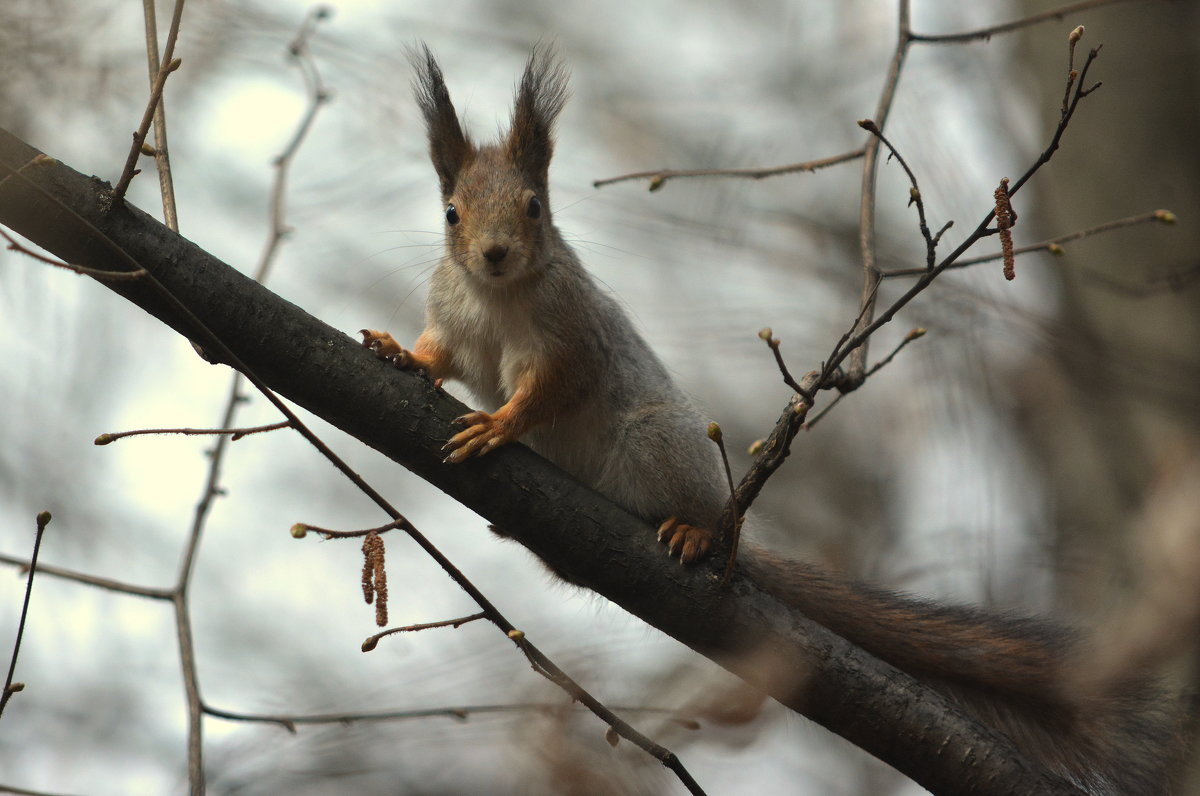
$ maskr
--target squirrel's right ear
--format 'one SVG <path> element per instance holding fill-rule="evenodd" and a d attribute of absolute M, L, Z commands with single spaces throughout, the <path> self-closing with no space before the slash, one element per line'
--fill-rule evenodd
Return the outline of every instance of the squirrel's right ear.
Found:
<path fill-rule="evenodd" d="M 431 159 L 438 175 L 443 199 L 448 199 L 451 195 L 461 170 L 474 155 L 474 148 L 464 133 L 446 87 L 441 69 L 428 47 L 422 43 L 419 49 L 411 49 L 407 55 L 414 69 L 413 86 L 415 97 L 424 117 L 428 136 Z"/>

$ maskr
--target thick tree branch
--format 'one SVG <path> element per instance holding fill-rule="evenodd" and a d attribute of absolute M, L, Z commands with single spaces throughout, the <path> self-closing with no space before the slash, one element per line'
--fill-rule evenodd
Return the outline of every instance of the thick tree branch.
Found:
<path fill-rule="evenodd" d="M 721 560 L 708 567 L 682 568 L 663 553 L 652 528 L 577 482 L 523 446 L 511 445 L 483 459 L 447 467 L 440 450 L 452 420 L 466 408 L 420 377 L 385 367 L 358 343 L 277 296 L 127 204 L 111 205 L 108 187 L 48 158 L 34 163 L 40 153 L 0 129 L 0 221 L 68 262 L 102 270 L 128 270 L 130 259 L 146 269 L 271 388 L 394 459 L 493 522 L 575 582 L 597 592 L 937 792 L 972 793 L 1078 793 L 1068 785 L 1050 779 L 1018 755 L 1006 739 L 970 720 L 938 695 L 777 601 L 746 572 L 763 572 L 761 551 L 746 549 L 726 589 L 719 586 Z M 137 281 L 100 281 L 184 335 L 196 332 L 160 295 Z"/>

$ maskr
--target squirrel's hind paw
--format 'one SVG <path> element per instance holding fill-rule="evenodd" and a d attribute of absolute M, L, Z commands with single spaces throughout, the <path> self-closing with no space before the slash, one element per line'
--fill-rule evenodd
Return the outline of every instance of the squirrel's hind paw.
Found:
<path fill-rule="evenodd" d="M 692 564 L 704 559 L 712 546 L 713 534 L 709 530 L 679 522 L 676 518 L 672 517 L 662 523 L 658 530 L 658 541 L 668 544 L 668 555 L 678 555 L 682 564 Z"/>
<path fill-rule="evenodd" d="M 443 447 L 443 451 L 449 451 L 444 461 L 450 463 L 459 463 L 472 456 L 481 456 L 513 440 L 501 422 L 492 415 L 481 411 L 476 411 L 455 419 L 454 424 L 468 427 L 453 436 Z"/>

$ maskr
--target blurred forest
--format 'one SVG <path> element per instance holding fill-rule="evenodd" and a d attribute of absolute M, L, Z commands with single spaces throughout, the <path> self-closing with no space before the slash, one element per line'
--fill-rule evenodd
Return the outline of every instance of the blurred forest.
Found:
<path fill-rule="evenodd" d="M 1141 635 L 1173 682 L 1195 686 L 1200 554 L 1200 191 L 1200 7 L 1186 2 L 1121 2 L 969 44 L 917 44 L 905 64 L 887 134 L 917 175 L 933 229 L 955 220 L 942 245 L 951 247 L 990 210 L 999 178 L 1020 176 L 1048 143 L 1061 107 L 1069 30 L 1085 24 L 1084 48 L 1104 44 L 1091 76 L 1104 86 L 1085 100 L 1053 160 L 1015 200 L 1018 247 L 1165 207 L 1179 222 L 1126 227 L 1018 258 L 1012 283 L 996 262 L 946 273 L 873 339 L 871 361 L 882 358 L 915 326 L 929 331 L 804 435 L 757 505 L 767 546 L 930 597 L 1059 616 L 1117 639 Z M 421 328 L 424 284 L 440 250 L 441 209 L 402 49 L 420 38 L 440 57 L 456 104 L 482 138 L 506 120 L 516 79 L 532 42 L 555 41 L 573 73 L 551 176 L 556 219 L 596 276 L 622 300 L 679 381 L 723 428 L 737 474 L 749 466 L 748 446 L 768 433 L 790 395 L 757 331 L 770 326 L 793 373 L 816 369 L 858 313 L 860 162 L 765 180 L 674 179 L 652 194 L 643 180 L 593 188 L 593 180 L 646 169 L 767 166 L 830 156 L 861 146 L 896 39 L 895 1 L 697 3 L 342 1 L 308 45 L 334 101 L 322 109 L 289 174 L 286 240 L 269 287 L 347 334 L 370 326 L 412 341 Z M 289 715 L 454 708 L 459 714 L 297 727 L 205 718 L 207 786 L 210 794 L 682 793 L 663 766 L 626 743 L 611 748 L 596 717 L 576 709 L 484 623 L 391 637 L 363 655 L 375 611 L 362 603 L 358 544 L 292 539 L 293 522 L 348 529 L 381 524 L 377 510 L 287 431 L 233 443 L 199 553 L 190 601 L 203 699 L 224 711 Z M 173 582 L 208 467 L 206 438 L 142 436 L 95 448 L 100 432 L 218 424 L 230 372 L 204 363 L 183 339 L 97 284 L 8 251 L 0 254 L 0 555 L 28 560 L 36 512 L 52 511 L 40 561 L 127 583 L 166 588 Z M 494 539 L 481 519 L 363 445 L 314 419 L 320 434 L 427 534 L 564 669 L 642 730 L 675 751 L 709 793 L 910 794 L 922 789 L 840 739 L 773 704 L 746 720 L 733 677 L 599 597 L 555 583 L 526 551 Z M 37 577 L 16 675 L 25 684 L 0 719 L 0 787 L 101 796 L 186 793 L 185 710 L 171 605 L 50 577 Z M 165 99 L 181 234 L 248 273 L 267 239 L 272 165 L 305 110 L 305 86 L 286 52 L 310 5 L 292 0 L 188 0 Z M 0 14 L 0 125 L 81 172 L 116 180 L 147 99 L 142 8 L 96 0 L 7 0 Z M 392 625 L 441 621 L 476 609 L 410 542 L 388 539 Z M 902 169 L 880 160 L 877 249 L 884 269 L 921 265 L 924 251 Z M 970 30 L 1058 7 L 1054 2 L 915 0 L 912 26 L 923 34 Z M 26 578 L 8 564 L 0 574 L 0 649 L 15 635 Z M 129 200 L 157 216 L 162 210 L 152 161 L 144 157 Z M 239 426 L 278 420 L 257 395 L 240 409 Z M 911 284 L 899 277 L 882 283 L 881 307 Z M 693 730 L 648 708 L 699 718 Z M 160 45 L 173 5 L 159 1 Z"/>

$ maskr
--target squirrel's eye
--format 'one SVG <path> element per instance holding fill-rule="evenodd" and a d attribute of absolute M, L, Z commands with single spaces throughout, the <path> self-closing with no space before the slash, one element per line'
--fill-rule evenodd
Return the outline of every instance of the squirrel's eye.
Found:
<path fill-rule="evenodd" d="M 446 209 L 445 214 L 446 220 L 450 225 L 454 225 L 458 223 L 460 219 L 457 209 L 453 204 L 449 204 Z"/>
<path fill-rule="evenodd" d="M 541 204 L 537 196 L 530 196 L 527 207 L 527 214 L 530 218 L 535 219 L 539 218 L 541 211 Z"/>

